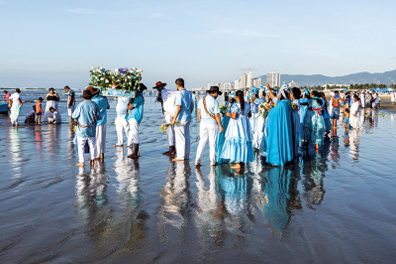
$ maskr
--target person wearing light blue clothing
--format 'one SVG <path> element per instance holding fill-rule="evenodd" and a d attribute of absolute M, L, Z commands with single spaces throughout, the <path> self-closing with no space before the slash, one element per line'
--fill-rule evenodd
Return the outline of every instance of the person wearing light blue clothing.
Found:
<path fill-rule="evenodd" d="M 139 86 L 136 96 L 130 101 L 129 106 L 128 114 L 127 118 L 126 118 L 129 124 L 130 133 L 129 137 L 131 141 L 134 145 L 134 152 L 127 157 L 134 159 L 138 159 L 140 154 L 139 151 L 139 146 L 140 142 L 139 133 L 139 127 L 141 122 L 143 118 L 144 102 L 143 91 L 148 88 L 142 83 Z"/>
<path fill-rule="evenodd" d="M 178 78 L 175 82 L 178 91 L 175 100 L 175 114 L 170 124 L 170 125 L 174 125 L 176 144 L 176 158 L 172 161 L 180 161 L 189 159 L 190 149 L 190 125 L 192 117 L 190 108 L 191 108 L 192 97 L 191 93 L 184 88 L 184 81 L 182 78 Z"/>
<path fill-rule="evenodd" d="M 236 91 L 236 102 L 231 107 L 230 111 L 225 114 L 231 118 L 227 128 L 223 149 L 221 154 L 221 158 L 225 160 L 229 160 L 230 163 L 237 163 L 230 168 L 238 171 L 242 168 L 242 164 L 245 163 L 252 162 L 254 159 L 253 140 L 253 135 L 251 126 L 248 118 L 251 116 L 250 107 L 249 103 L 245 102 L 244 97 L 243 91 Z"/>
<path fill-rule="evenodd" d="M 110 105 L 106 97 L 99 95 L 100 91 L 100 90 L 91 86 L 89 86 L 86 90 L 90 90 L 92 95 L 93 95 L 92 101 L 97 104 L 98 107 L 101 115 L 101 118 L 98 120 L 96 130 L 96 160 L 100 159 L 102 163 L 104 160 L 104 154 L 106 150 L 106 145 L 107 123 L 107 111 L 110 107 Z"/>
<path fill-rule="evenodd" d="M 198 117 L 200 121 L 200 139 L 197 151 L 195 166 L 198 167 L 201 165 L 201 160 L 204 148 L 209 140 L 210 148 L 210 166 L 216 166 L 217 140 L 219 134 L 224 132 L 221 121 L 220 114 L 220 109 L 218 101 L 216 100 L 218 96 L 222 94 L 218 86 L 212 86 L 205 96 L 199 101 L 198 106 Z"/>
<path fill-rule="evenodd" d="M 83 95 L 84 101 L 78 104 L 72 115 L 73 119 L 77 120 L 78 126 L 76 131 L 77 143 L 78 154 L 79 158 L 79 162 L 76 166 L 84 166 L 84 149 L 86 144 L 88 144 L 90 151 L 91 160 L 90 161 L 90 165 L 93 166 L 96 152 L 96 129 L 97 123 L 101 118 L 100 112 L 98 107 L 95 103 L 91 101 L 92 95 L 89 90 L 84 90 Z"/>
<path fill-rule="evenodd" d="M 267 125 L 267 136 L 265 137 L 266 143 L 266 162 L 274 166 L 284 166 L 284 164 L 294 159 L 294 149 L 293 138 L 294 136 L 292 132 L 294 128 L 293 125 L 292 108 L 288 93 L 284 88 L 279 91 L 278 99 L 275 107 L 270 110 L 268 114 Z M 275 96 L 270 89 L 269 85 L 267 84 L 270 99 L 274 99 Z"/>
<path fill-rule="evenodd" d="M 196 113 L 197 111 L 198 105 L 197 105 L 198 103 L 198 99 L 197 101 L 198 95 L 197 96 L 194 90 L 192 93 L 192 97 L 194 105 L 194 109 L 193 113 Z"/>

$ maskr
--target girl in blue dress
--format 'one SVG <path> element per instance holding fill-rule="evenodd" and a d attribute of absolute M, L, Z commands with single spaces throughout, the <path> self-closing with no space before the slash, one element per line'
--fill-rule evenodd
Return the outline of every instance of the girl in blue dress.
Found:
<path fill-rule="evenodd" d="M 251 116 L 250 105 L 244 100 L 244 96 L 243 91 L 238 90 L 235 97 L 236 102 L 231 106 L 230 111 L 225 114 L 230 118 L 230 119 L 225 136 L 225 140 L 223 150 L 220 158 L 224 159 L 229 160 L 230 163 L 237 163 L 230 168 L 237 170 L 241 169 L 243 163 L 251 162 L 254 160 L 253 139 L 253 135 L 251 126 L 248 118 Z"/>
<path fill-rule="evenodd" d="M 231 118 L 226 115 L 224 115 L 223 117 L 222 115 L 222 120 L 221 122 L 224 129 L 224 131 L 223 133 L 219 133 L 218 139 L 217 154 L 217 159 L 216 163 L 219 164 L 225 164 L 230 163 L 229 160 L 223 159 L 221 157 L 225 140 L 225 137 L 230 119 Z M 228 104 L 229 105 L 228 110 L 229 108 L 230 110 L 235 102 L 235 93 L 234 91 L 232 95 L 232 92 L 229 97 Z"/>

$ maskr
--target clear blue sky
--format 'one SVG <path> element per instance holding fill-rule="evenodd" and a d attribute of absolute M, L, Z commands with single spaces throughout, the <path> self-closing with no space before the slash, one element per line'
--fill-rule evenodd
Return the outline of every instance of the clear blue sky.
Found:
<path fill-rule="evenodd" d="M 199 87 L 211 82 L 231 81 L 239 78 L 240 74 L 251 69 L 256 77 L 273 70 L 286 74 L 323 74 L 331 76 L 348 74 L 362 71 L 379 72 L 396 69 L 396 15 L 396 1 L 250 1 L 175 1 L 171 1 L 81 0 L 0 0 L 0 25 L 1 29 L 0 54 L 0 87 L 62 87 L 67 84 L 73 87 L 84 87 L 89 81 L 89 70 L 93 65 L 113 69 L 117 67 L 137 67 L 143 70 L 143 82 L 152 87 L 157 79 L 172 85 L 177 77 L 184 77 L 187 88 Z"/>

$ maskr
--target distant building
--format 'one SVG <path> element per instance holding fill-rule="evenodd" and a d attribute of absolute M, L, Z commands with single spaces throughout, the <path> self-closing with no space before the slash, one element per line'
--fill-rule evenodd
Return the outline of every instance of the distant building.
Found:
<path fill-rule="evenodd" d="M 254 86 L 258 88 L 261 86 L 262 86 L 262 79 L 260 78 L 254 78 L 253 81 L 253 86 Z"/>
<path fill-rule="evenodd" d="M 246 86 L 250 88 L 253 86 L 253 78 L 254 80 L 253 75 L 253 73 L 251 72 L 249 72 L 247 76 L 247 84 Z"/>
<path fill-rule="evenodd" d="M 247 87 L 247 76 L 244 72 L 241 76 L 240 83 L 240 89 Z"/>
<path fill-rule="evenodd" d="M 238 90 L 240 89 L 240 80 L 235 80 L 234 82 L 233 89 Z"/>
<path fill-rule="evenodd" d="M 289 83 L 289 87 L 293 88 L 297 87 L 295 88 L 299 88 L 299 83 L 296 83 L 293 79 L 292 82 Z"/>
<path fill-rule="evenodd" d="M 281 86 L 280 79 L 280 74 L 275 72 L 274 70 L 272 73 L 268 73 L 267 76 L 267 82 L 270 86 L 271 88 L 274 87 L 278 86 L 279 87 Z"/>
<path fill-rule="evenodd" d="M 231 83 L 225 82 L 224 82 L 219 86 L 220 90 L 230 90 L 231 88 Z"/>

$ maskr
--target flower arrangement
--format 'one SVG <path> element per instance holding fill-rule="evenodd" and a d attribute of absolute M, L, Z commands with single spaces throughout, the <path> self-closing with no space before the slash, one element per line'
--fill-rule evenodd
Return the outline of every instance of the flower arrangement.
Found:
<path fill-rule="evenodd" d="M 221 104 L 220 107 L 220 111 L 222 115 L 223 118 L 224 116 L 228 110 L 228 106 L 227 106 L 223 104 Z"/>
<path fill-rule="evenodd" d="M 165 132 L 170 125 L 170 122 L 169 124 L 165 124 L 165 123 L 161 125 L 159 129 L 160 132 Z M 180 121 L 176 121 L 178 122 L 175 122 L 175 124 L 180 123 Z"/>
<path fill-rule="evenodd" d="M 277 105 L 272 102 L 271 103 L 263 102 L 261 106 L 260 105 L 261 112 L 260 110 L 260 114 L 262 114 L 262 118 L 266 118 L 268 116 L 269 110 L 276 106 Z"/>
<path fill-rule="evenodd" d="M 91 67 L 90 74 L 91 80 L 89 84 L 93 86 L 99 87 L 103 90 L 110 88 L 130 91 L 131 90 L 136 90 L 139 84 L 142 79 L 142 70 L 135 68 L 118 68 L 113 71 L 104 68 L 98 67 Z"/>

